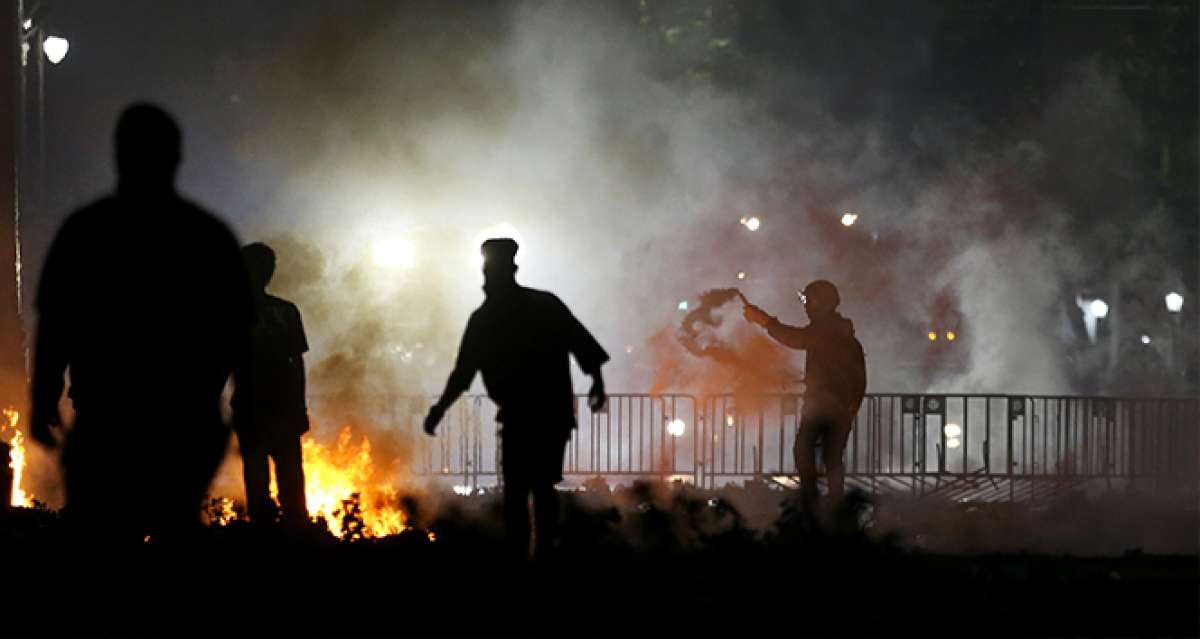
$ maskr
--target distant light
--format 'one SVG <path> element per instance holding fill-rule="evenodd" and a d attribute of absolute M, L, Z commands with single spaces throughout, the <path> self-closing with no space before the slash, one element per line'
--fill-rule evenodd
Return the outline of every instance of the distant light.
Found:
<path fill-rule="evenodd" d="M 956 438 L 962 435 L 962 430 L 960 426 L 954 423 L 947 423 L 944 427 L 943 431 L 946 436 L 950 438 Z"/>
<path fill-rule="evenodd" d="M 69 41 L 64 38 L 56 36 L 47 36 L 43 42 L 43 50 L 46 56 L 47 60 L 53 64 L 59 64 L 67 55 L 69 48 Z"/>
<path fill-rule="evenodd" d="M 32 29 L 33 23 L 32 19 L 27 18 L 22 24 L 24 30 L 28 31 L 28 30 Z"/>
<path fill-rule="evenodd" d="M 634 349 L 632 345 L 628 345 L 625 347 L 625 351 L 627 354 L 631 354 L 634 350 Z"/>
<path fill-rule="evenodd" d="M 953 331 L 947 331 L 945 335 L 946 339 L 949 341 L 955 341 L 957 338 L 957 334 Z"/>
<path fill-rule="evenodd" d="M 741 218 L 740 223 L 745 226 L 748 230 L 753 231 L 757 231 L 761 224 L 761 220 L 757 217 L 753 216 Z"/>
<path fill-rule="evenodd" d="M 743 271 L 739 271 L 737 274 L 737 279 L 740 280 L 744 280 L 746 277 L 746 273 Z"/>
<path fill-rule="evenodd" d="M 678 303 L 677 307 L 679 311 L 687 311 L 689 307 L 689 304 L 687 300 L 683 300 Z"/>
<path fill-rule="evenodd" d="M 732 427 L 735 425 L 735 417 L 732 415 L 727 415 L 726 418 L 726 422 L 727 426 Z"/>
<path fill-rule="evenodd" d="M 670 421 L 667 426 L 667 432 L 673 437 L 679 438 L 684 434 L 686 427 L 685 421 L 677 418 Z"/>
<path fill-rule="evenodd" d="M 1147 345 L 1148 345 L 1152 343 L 1152 339 L 1149 335 L 1143 334 L 1140 338 L 1142 344 Z"/>
<path fill-rule="evenodd" d="M 858 215 L 853 213 L 845 213 L 841 218 L 841 222 L 843 226 L 849 227 L 853 225 L 858 220 Z"/>
<path fill-rule="evenodd" d="M 391 238 L 378 239 L 372 244 L 371 253 L 372 259 L 376 266 L 391 269 L 408 269 L 413 267 L 416 261 L 414 247 L 410 241 Z"/>
<path fill-rule="evenodd" d="M 930 342 L 934 342 L 937 340 L 938 334 L 935 332 L 931 331 L 927 333 L 927 337 Z"/>
<path fill-rule="evenodd" d="M 961 441 L 958 437 L 954 437 L 947 440 L 946 445 L 948 449 L 958 449 L 961 445 Z"/>
<path fill-rule="evenodd" d="M 1109 311 L 1109 306 L 1103 299 L 1095 299 L 1090 302 L 1089 308 L 1092 315 L 1103 320 L 1106 317 Z"/>
<path fill-rule="evenodd" d="M 1170 292 L 1165 297 L 1165 301 L 1168 312 L 1175 313 L 1181 312 L 1183 306 L 1184 300 L 1183 296 L 1176 292 Z"/>
<path fill-rule="evenodd" d="M 470 496 L 474 491 L 472 487 L 465 485 L 455 485 L 452 489 L 455 494 L 462 496 Z"/>

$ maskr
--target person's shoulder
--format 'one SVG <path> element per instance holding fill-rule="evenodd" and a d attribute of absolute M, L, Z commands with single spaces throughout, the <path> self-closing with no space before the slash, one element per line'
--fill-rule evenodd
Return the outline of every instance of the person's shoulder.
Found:
<path fill-rule="evenodd" d="M 548 306 L 560 306 L 565 308 L 565 305 L 559 297 L 552 292 L 544 290 L 531 288 L 522 286 L 520 289 L 526 300 L 532 303 Z"/>
<path fill-rule="evenodd" d="M 94 224 L 106 224 L 104 217 L 116 208 L 117 204 L 114 196 L 109 195 L 98 198 L 74 210 L 67 215 L 62 225 L 61 229 L 65 231 L 85 228 Z"/>
<path fill-rule="evenodd" d="M 265 296 L 268 304 L 284 309 L 289 312 L 299 314 L 299 308 L 292 302 L 283 298 L 274 295 L 268 294 Z"/>

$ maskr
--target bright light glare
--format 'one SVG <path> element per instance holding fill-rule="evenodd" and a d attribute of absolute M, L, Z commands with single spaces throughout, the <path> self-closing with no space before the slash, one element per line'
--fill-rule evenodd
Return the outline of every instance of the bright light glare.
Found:
<path fill-rule="evenodd" d="M 947 440 L 946 445 L 948 449 L 958 449 L 961 445 L 961 441 L 958 437 L 954 437 Z"/>
<path fill-rule="evenodd" d="M 69 48 L 69 41 L 64 38 L 56 36 L 47 36 L 43 42 L 43 50 L 46 56 L 47 60 L 54 64 L 59 64 L 67 55 Z"/>
<path fill-rule="evenodd" d="M 462 496 L 469 496 L 473 494 L 474 490 L 472 487 L 465 485 L 455 485 L 451 488 L 455 494 Z"/>
<path fill-rule="evenodd" d="M 727 426 L 732 427 L 735 425 L 735 417 L 732 415 L 728 415 L 727 414 L 726 419 Z"/>
<path fill-rule="evenodd" d="M 842 225 L 848 227 L 852 226 L 856 222 L 858 218 L 858 214 L 847 213 L 842 216 L 841 221 Z"/>
<path fill-rule="evenodd" d="M 1165 301 L 1168 312 L 1177 313 L 1182 310 L 1184 299 L 1182 295 L 1176 292 L 1170 292 L 1165 297 Z"/>
<path fill-rule="evenodd" d="M 740 280 L 744 280 L 746 277 L 746 273 L 743 271 L 741 271 L 737 273 L 737 279 Z"/>
<path fill-rule="evenodd" d="M 749 231 L 755 231 L 759 228 L 761 224 L 761 220 L 755 216 L 745 217 L 741 218 L 740 223 L 746 227 Z"/>
<path fill-rule="evenodd" d="M 1108 303 L 1101 299 L 1096 299 L 1091 301 L 1089 307 L 1091 314 L 1098 318 L 1103 319 L 1107 316 L 1109 309 Z"/>
<path fill-rule="evenodd" d="M 33 23 L 32 19 L 27 19 L 23 22 L 23 26 L 24 30 L 28 31 L 28 30 L 32 29 Z"/>
<path fill-rule="evenodd" d="M 960 426 L 954 423 L 947 423 L 944 427 L 944 432 L 947 437 L 952 438 L 957 438 L 962 434 L 962 430 Z"/>
<path fill-rule="evenodd" d="M 670 421 L 667 426 L 667 430 L 670 435 L 677 438 L 682 436 L 685 432 L 686 424 L 682 419 L 677 418 Z"/>
<path fill-rule="evenodd" d="M 935 332 L 931 331 L 927 333 L 927 337 L 930 342 L 934 342 L 937 340 L 938 334 Z"/>
<path fill-rule="evenodd" d="M 683 300 L 678 303 L 677 308 L 680 311 L 687 311 L 689 308 L 689 304 L 687 300 Z"/>
<path fill-rule="evenodd" d="M 947 331 L 945 335 L 946 339 L 949 341 L 954 341 L 958 338 L 957 337 L 956 333 L 953 331 Z"/>
<path fill-rule="evenodd" d="M 1143 334 L 1140 339 L 1142 344 L 1147 345 L 1151 344 L 1152 340 L 1150 336 L 1148 335 Z"/>
<path fill-rule="evenodd" d="M 409 269 L 415 265 L 415 249 L 410 241 L 396 239 L 378 239 L 372 245 L 371 251 L 372 259 L 377 267 L 393 269 Z"/>

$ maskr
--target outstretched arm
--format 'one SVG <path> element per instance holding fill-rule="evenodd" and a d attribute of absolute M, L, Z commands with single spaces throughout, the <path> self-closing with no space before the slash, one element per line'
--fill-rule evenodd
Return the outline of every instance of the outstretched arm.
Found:
<path fill-rule="evenodd" d="M 759 307 L 752 305 L 746 305 L 743 312 L 746 320 L 764 327 L 770 336 L 778 342 L 793 349 L 808 349 L 812 340 L 811 331 L 808 327 L 796 327 L 781 323 L 777 318 L 768 314 Z"/>
<path fill-rule="evenodd" d="M 473 318 L 468 324 L 456 360 L 455 368 L 450 375 L 440 398 L 430 409 L 424 423 L 424 429 L 427 434 L 434 435 L 437 427 L 449 406 L 468 390 L 478 369 L 475 322 Z"/>

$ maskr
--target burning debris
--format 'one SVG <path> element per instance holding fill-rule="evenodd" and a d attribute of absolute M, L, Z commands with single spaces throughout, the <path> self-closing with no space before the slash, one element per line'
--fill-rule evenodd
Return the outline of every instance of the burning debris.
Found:
<path fill-rule="evenodd" d="M 24 432 L 19 428 L 20 412 L 10 407 L 0 411 L 0 416 L 4 417 L 0 424 L 0 434 L 9 440 L 2 445 L 8 449 L 8 468 L 11 475 L 11 496 L 9 502 L 9 506 L 30 508 L 35 505 L 33 496 L 24 488 L 25 470 L 27 462 Z"/>

